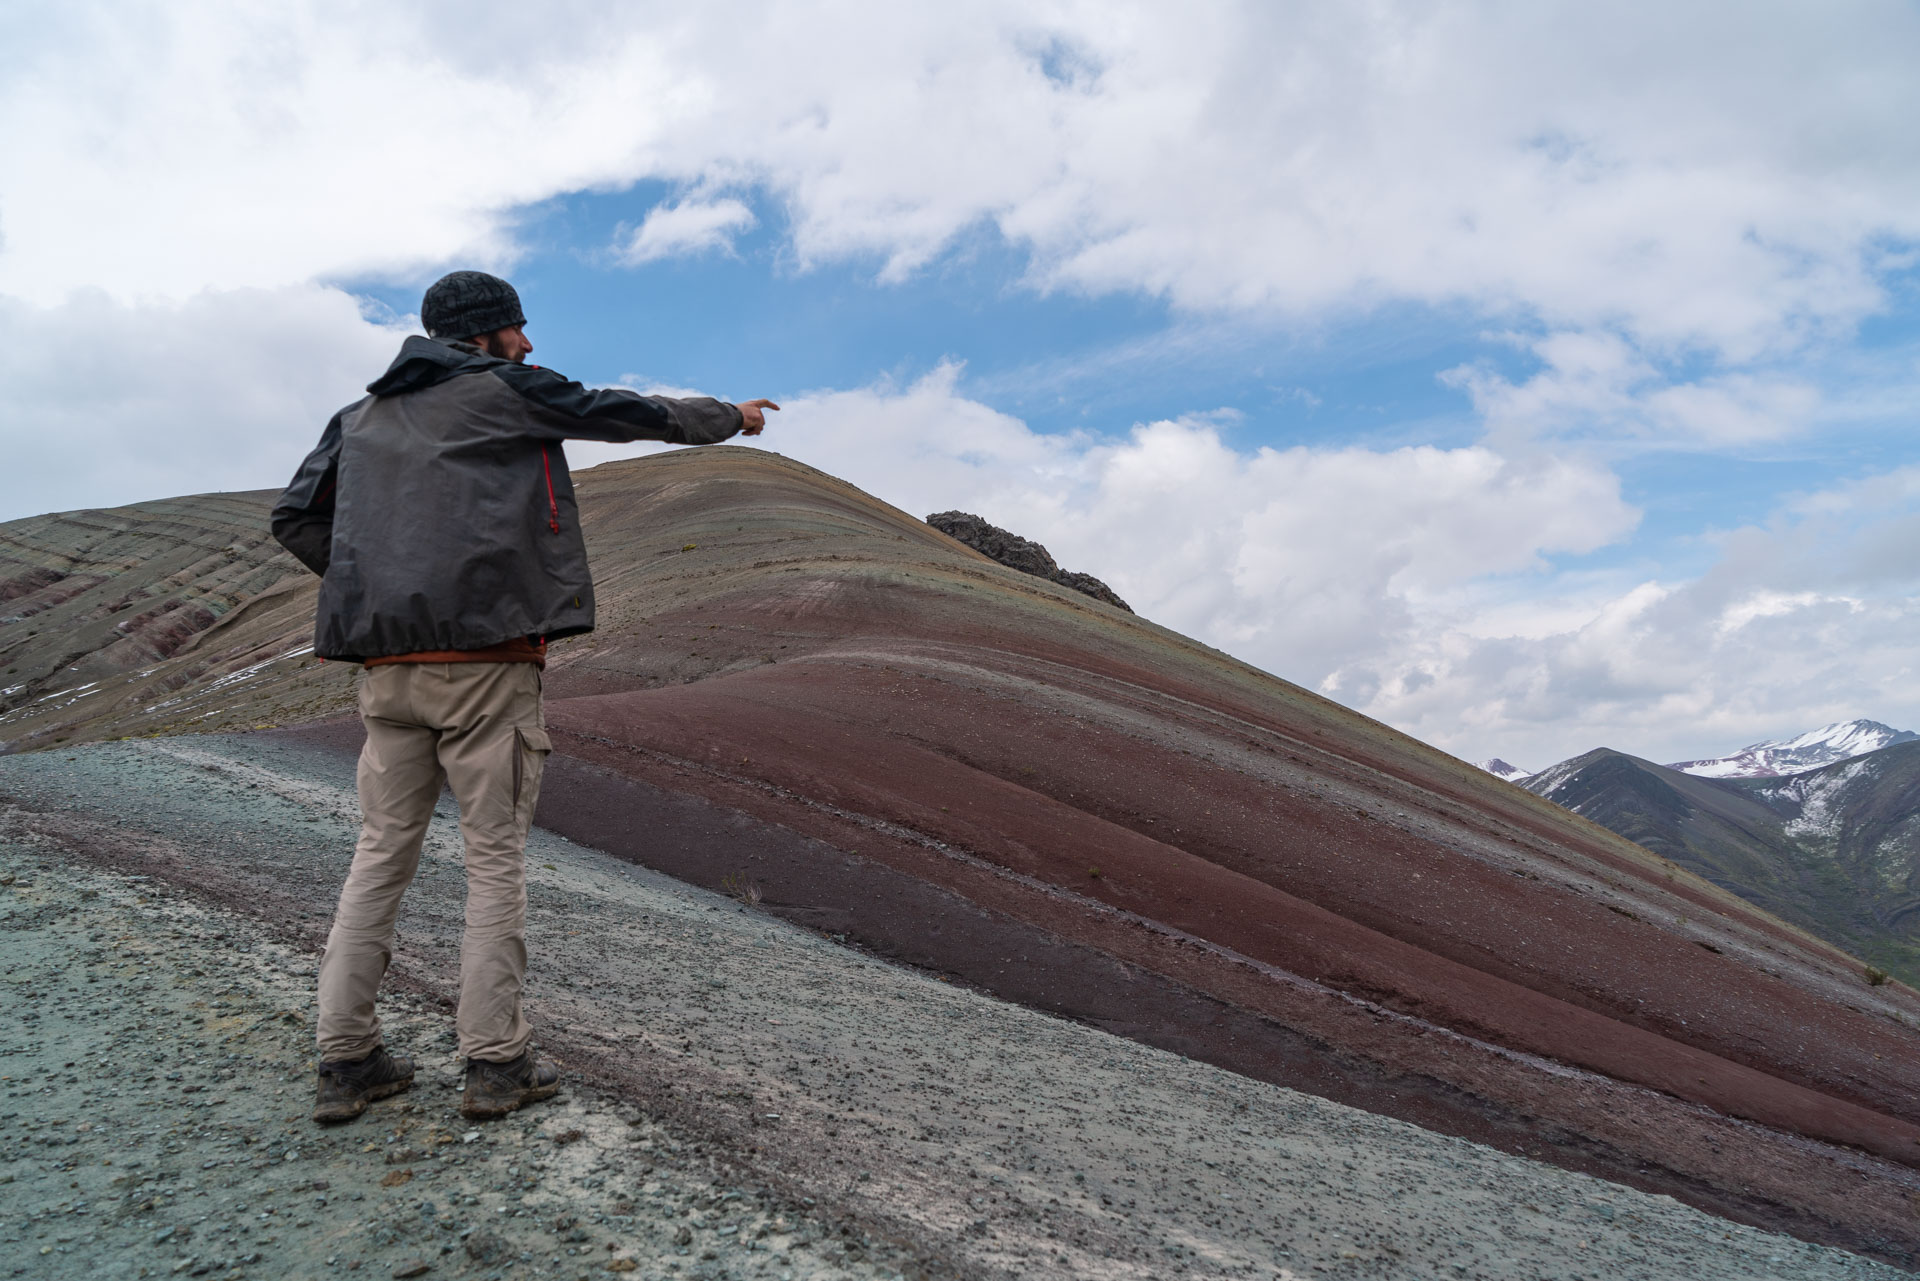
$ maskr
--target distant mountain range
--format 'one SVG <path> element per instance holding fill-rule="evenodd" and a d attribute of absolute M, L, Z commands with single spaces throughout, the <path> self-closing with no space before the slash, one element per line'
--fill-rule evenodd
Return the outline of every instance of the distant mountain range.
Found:
<path fill-rule="evenodd" d="M 1856 954 L 1909 983 L 1920 983 L 1920 735 L 1863 718 L 1827 725 L 1795 737 L 1752 744 L 1726 756 L 1660 765 L 1604 747 L 1532 774 L 1497 757 L 1477 763 L 1478 768 L 1523 787 L 1655 852 L 1720 886 Z"/>
<path fill-rule="evenodd" d="M 1524 779 L 1521 785 L 1865 959 L 1910 984 L 1920 982 L 1920 740 L 1872 722 L 1854 721 L 1780 743 L 1760 744 L 1720 761 L 1685 764 L 1759 768 L 1789 762 L 1795 752 L 1813 758 L 1886 735 L 1889 745 L 1793 773 L 1711 774 L 1656 764 L 1609 749 L 1597 749 Z"/>
<path fill-rule="evenodd" d="M 1770 777 L 1795 774 L 1902 743 L 1920 740 L 1920 734 L 1895 729 L 1876 721 L 1858 719 L 1830 724 L 1789 739 L 1755 743 L 1727 756 L 1669 763 L 1666 768 L 1702 777 L 1721 778 Z M 1474 763 L 1478 768 L 1517 784 L 1534 773 L 1496 757 Z"/>
<path fill-rule="evenodd" d="M 1791 775 L 1869 753 L 1892 745 L 1920 740 L 1920 735 L 1910 731 L 1900 731 L 1875 721 L 1859 719 L 1827 725 L 1791 739 L 1756 743 L 1725 757 L 1669 763 L 1668 768 L 1706 778 L 1743 778 Z"/>

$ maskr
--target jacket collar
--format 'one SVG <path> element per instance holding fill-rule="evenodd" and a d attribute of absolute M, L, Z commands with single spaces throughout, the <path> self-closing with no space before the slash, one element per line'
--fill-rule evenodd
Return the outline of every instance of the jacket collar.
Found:
<path fill-rule="evenodd" d="M 367 392 L 377 396 L 392 395 L 428 387 L 458 375 L 503 363 L 472 344 L 460 341 L 433 339 L 415 335 L 407 338 L 387 371 L 367 386 Z"/>

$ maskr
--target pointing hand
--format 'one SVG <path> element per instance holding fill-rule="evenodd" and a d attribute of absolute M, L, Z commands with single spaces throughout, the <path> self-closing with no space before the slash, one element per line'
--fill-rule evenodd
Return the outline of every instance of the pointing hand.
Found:
<path fill-rule="evenodd" d="M 742 414 L 743 422 L 741 434 L 748 436 L 757 436 L 762 432 L 766 424 L 763 410 L 779 410 L 780 406 L 770 400 L 762 399 L 754 399 L 736 406 Z"/>

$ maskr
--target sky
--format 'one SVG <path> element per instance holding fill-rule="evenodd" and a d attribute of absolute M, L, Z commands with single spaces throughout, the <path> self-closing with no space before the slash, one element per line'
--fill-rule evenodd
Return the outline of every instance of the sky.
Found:
<path fill-rule="evenodd" d="M 1920 568 L 1920 9 L 1902 0 L 1791 3 L 1100 3 L 278 4 L 0 3 L 0 446 L 0 520 L 186 493 L 282 486 L 334 410 L 358 397 L 416 325 L 420 292 L 447 269 L 496 270 L 520 289 L 536 360 L 589 384 L 782 403 L 761 445 L 841 476 L 916 515 L 959 507 L 1046 544 L 1064 566 L 1101 576 L 1142 614 L 1473 761 L 1495 755 L 1532 770 L 1601 745 L 1664 761 L 1713 755 L 1856 715 L 1920 729 L 1914 641 Z M 647 447 L 573 446 L 575 469 Z"/>

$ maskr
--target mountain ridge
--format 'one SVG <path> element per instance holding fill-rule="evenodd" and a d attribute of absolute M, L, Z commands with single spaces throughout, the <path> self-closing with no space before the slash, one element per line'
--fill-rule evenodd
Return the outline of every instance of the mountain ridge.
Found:
<path fill-rule="evenodd" d="M 1920 976 L 1920 742 L 1902 742 L 1792 775 L 1724 778 L 1701 777 L 1605 748 L 1568 760 L 1525 780 L 1524 787 L 1706 877 L 1716 884 L 1843 946 L 1911 984 Z"/>
<path fill-rule="evenodd" d="M 1727 756 L 1669 763 L 1666 768 L 1705 777 L 1767 777 L 1799 773 L 1898 744 L 1920 740 L 1920 733 L 1896 730 L 1878 721 L 1858 719 L 1832 723 L 1788 739 L 1764 741 L 1748 745 Z"/>

